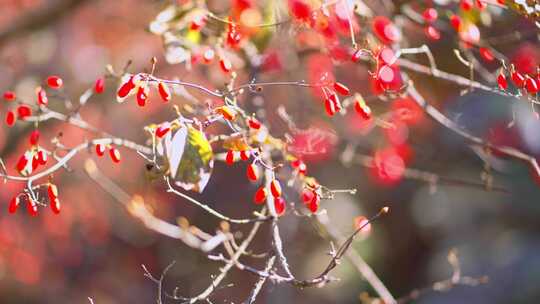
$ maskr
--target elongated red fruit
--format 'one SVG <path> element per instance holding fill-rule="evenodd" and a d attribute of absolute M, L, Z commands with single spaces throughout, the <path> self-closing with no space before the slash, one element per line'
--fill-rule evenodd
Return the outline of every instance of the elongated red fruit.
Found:
<path fill-rule="evenodd" d="M 333 86 L 335 91 L 341 95 L 346 96 L 350 94 L 350 90 L 343 84 L 335 81 Z"/>
<path fill-rule="evenodd" d="M 8 212 L 12 214 L 16 212 L 20 203 L 20 201 L 19 196 L 14 196 L 10 201 L 8 209 Z"/>
<path fill-rule="evenodd" d="M 33 216 L 37 216 L 38 212 L 38 207 L 36 202 L 29 196 L 28 195 L 27 211 L 29 215 Z"/>
<path fill-rule="evenodd" d="M 268 190 L 264 187 L 260 187 L 255 194 L 254 198 L 254 202 L 257 204 L 262 204 L 266 199 L 268 195 Z"/>
<path fill-rule="evenodd" d="M 104 155 L 106 150 L 105 146 L 102 144 L 96 144 L 95 148 L 96 152 L 97 155 L 100 156 L 100 157 Z"/>
<path fill-rule="evenodd" d="M 104 92 L 105 86 L 105 79 L 103 77 L 99 77 L 96 81 L 94 87 L 94 89 L 95 93 L 100 94 Z"/>
<path fill-rule="evenodd" d="M 131 76 L 128 81 L 121 85 L 117 92 L 117 96 L 121 98 L 125 98 L 131 91 L 135 86 L 133 82 L 133 76 Z"/>
<path fill-rule="evenodd" d="M 316 194 L 315 194 L 309 203 L 308 207 L 312 213 L 316 213 L 318 210 L 320 202 L 320 196 Z"/>
<path fill-rule="evenodd" d="M 118 163 L 121 161 L 121 155 L 118 149 L 111 147 L 109 151 L 110 156 L 113 161 L 113 162 Z"/>
<path fill-rule="evenodd" d="M 259 171 L 258 167 L 254 164 L 250 164 L 247 168 L 247 176 L 249 180 L 253 181 L 257 181 L 259 177 Z"/>
<path fill-rule="evenodd" d="M 147 87 L 142 86 L 141 85 L 137 91 L 136 97 L 137 103 L 140 107 L 144 107 L 148 98 L 148 92 L 146 88 Z"/>
<path fill-rule="evenodd" d="M 168 123 L 162 123 L 161 125 L 156 128 L 155 133 L 156 137 L 161 138 L 165 136 L 170 130 L 170 124 Z"/>
<path fill-rule="evenodd" d="M 15 113 L 13 111 L 9 111 L 6 113 L 6 117 L 5 119 L 7 126 L 11 127 L 12 126 L 15 124 L 16 118 Z"/>
<path fill-rule="evenodd" d="M 52 75 L 54 76 L 49 76 L 47 79 L 47 83 L 49 87 L 53 89 L 57 89 L 61 88 L 63 84 L 63 80 L 58 76 Z"/>
<path fill-rule="evenodd" d="M 233 150 L 229 150 L 226 155 L 226 164 L 230 165 L 234 164 L 235 160 L 235 152 Z"/>
<path fill-rule="evenodd" d="M 282 189 L 280 184 L 278 180 L 274 179 L 273 179 L 270 184 L 270 188 L 271 192 L 274 197 L 280 197 L 282 193 Z"/>
<path fill-rule="evenodd" d="M 251 156 L 251 152 L 248 150 L 243 150 L 241 151 L 240 152 L 240 157 L 243 161 L 247 161 L 250 157 Z"/>
<path fill-rule="evenodd" d="M 45 106 L 48 104 L 48 98 L 46 92 L 43 88 L 39 88 L 37 94 L 38 100 L 38 104 Z"/>
<path fill-rule="evenodd" d="M 170 91 L 168 87 L 165 83 L 161 82 L 159 82 L 158 85 L 158 91 L 160 96 L 163 101 L 164 102 L 166 103 L 170 101 L 171 97 Z"/>
<path fill-rule="evenodd" d="M 286 202 L 282 197 L 278 197 L 274 199 L 274 205 L 276 213 L 279 216 L 283 215 L 285 211 L 286 207 Z"/>
<path fill-rule="evenodd" d="M 60 213 L 60 209 L 61 207 L 60 202 L 58 198 L 55 199 L 49 202 L 51 210 L 56 214 L 58 214 Z"/>
<path fill-rule="evenodd" d="M 40 136 L 40 134 L 39 130 L 36 129 L 31 132 L 29 139 L 31 145 L 34 146 L 38 144 Z"/>

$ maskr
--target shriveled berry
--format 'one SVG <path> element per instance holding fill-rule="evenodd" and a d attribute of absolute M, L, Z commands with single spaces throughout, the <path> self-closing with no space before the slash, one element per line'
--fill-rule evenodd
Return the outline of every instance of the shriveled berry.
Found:
<path fill-rule="evenodd" d="M 257 181 L 259 177 L 259 170 L 256 164 L 251 164 L 249 165 L 248 165 L 246 174 L 247 174 L 248 179 L 252 181 Z"/>
<path fill-rule="evenodd" d="M 106 150 L 106 147 L 102 144 L 96 144 L 95 147 L 96 154 L 100 157 L 104 155 Z"/>
<path fill-rule="evenodd" d="M 282 193 L 282 189 L 280 184 L 278 180 L 274 179 L 273 179 L 270 184 L 270 188 L 271 192 L 274 197 L 280 197 Z"/>
<path fill-rule="evenodd" d="M 6 113 L 5 121 L 7 125 L 7 126 L 11 127 L 12 126 L 15 124 L 16 118 L 15 113 L 13 111 L 9 111 L 7 112 Z"/>
<path fill-rule="evenodd" d="M 57 89 L 61 88 L 63 84 L 63 80 L 58 76 L 52 75 L 54 76 L 49 76 L 47 79 L 47 83 L 49 87 L 53 89 Z"/>
<path fill-rule="evenodd" d="M 15 92 L 11 91 L 5 91 L 3 95 L 3 98 L 7 101 L 12 101 L 16 99 L 16 95 Z"/>
<path fill-rule="evenodd" d="M 113 162 L 118 163 L 121 161 L 121 155 L 118 149 L 111 147 L 109 151 L 110 156 L 113 161 Z"/>
<path fill-rule="evenodd" d="M 255 194 L 254 198 L 254 202 L 257 204 L 262 204 L 266 199 L 268 195 L 268 190 L 264 187 L 260 187 Z"/>
<path fill-rule="evenodd" d="M 32 112 L 30 106 L 24 104 L 17 106 L 17 111 L 18 117 L 19 119 L 23 119 L 29 116 L 31 116 Z"/>
<path fill-rule="evenodd" d="M 10 200 L 8 208 L 8 212 L 12 214 L 16 212 L 19 206 L 20 202 L 19 196 L 15 196 Z"/>
<path fill-rule="evenodd" d="M 229 150 L 226 155 L 225 162 L 226 160 L 226 164 L 230 165 L 234 164 L 235 160 L 235 152 L 233 150 Z"/>
<path fill-rule="evenodd" d="M 168 87 L 165 83 L 161 82 L 159 82 L 158 85 L 158 91 L 160 96 L 163 101 L 164 102 L 166 103 L 170 101 L 171 97 L 170 91 Z"/>
<path fill-rule="evenodd" d="M 39 88 L 37 94 L 38 100 L 38 104 L 41 105 L 46 106 L 48 103 L 48 98 L 46 92 L 43 88 Z"/>
<path fill-rule="evenodd" d="M 105 81 L 104 77 L 99 77 L 96 81 L 94 87 L 94 92 L 98 94 L 100 94 L 104 92 L 105 86 Z"/>
<path fill-rule="evenodd" d="M 335 91 L 341 95 L 345 96 L 350 95 L 350 90 L 343 84 L 338 82 L 334 82 L 333 86 Z"/>
<path fill-rule="evenodd" d="M 286 207 L 286 202 L 282 197 L 278 197 L 274 199 L 274 207 L 277 215 L 280 216 L 284 214 Z"/>
<path fill-rule="evenodd" d="M 29 139 L 31 145 L 34 146 L 38 144 L 40 136 L 40 134 L 39 130 L 36 129 L 31 132 Z"/>

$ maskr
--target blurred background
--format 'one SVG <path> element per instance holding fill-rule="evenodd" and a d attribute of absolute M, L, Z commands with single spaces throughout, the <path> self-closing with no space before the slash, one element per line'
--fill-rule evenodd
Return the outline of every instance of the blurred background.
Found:
<path fill-rule="evenodd" d="M 414 118 L 393 131 L 374 128 L 358 119 L 355 113 L 328 118 L 316 93 L 296 87 L 280 87 L 244 97 L 247 105 L 254 98 L 266 108 L 273 134 L 282 134 L 287 126 L 271 110 L 283 104 L 299 127 L 321 136 L 318 156 L 307 160 L 309 173 L 331 189 L 357 188 L 355 196 L 343 194 L 321 204 L 338 230 L 351 234 L 355 216 L 370 216 L 387 204 L 393 211 L 373 225 L 370 236 L 353 244 L 396 297 L 452 276 L 452 269 L 445 258 L 452 248 L 457 248 L 464 276 L 489 276 L 489 284 L 473 287 L 457 287 L 446 293 L 429 293 L 414 303 L 537 303 L 540 299 L 540 220 L 540 191 L 526 164 L 495 156 L 490 161 L 494 185 L 506 189 L 505 193 L 472 187 L 441 183 L 435 186 L 397 174 L 396 178 L 383 177 L 356 162 L 343 163 L 342 152 L 352 145 L 360 155 L 397 155 L 406 166 L 452 179 L 480 183 L 485 175 L 485 163 L 459 137 L 430 120 L 407 97 L 391 103 L 377 100 L 371 104 L 374 113 L 381 114 L 399 106 L 412 110 Z M 0 185 L 0 303 L 87 303 L 90 296 L 97 304 L 120 303 L 155 303 L 157 286 L 143 276 L 142 263 L 157 276 L 171 261 L 177 261 L 164 282 L 167 291 L 179 285 L 180 295 L 194 295 L 206 288 L 222 264 L 210 261 L 202 254 L 177 241 L 148 230 L 88 177 L 81 168 L 86 158 L 93 156 L 101 169 L 129 193 L 142 194 L 160 217 L 172 222 L 181 215 L 206 231 L 212 232 L 220 222 L 165 191 L 163 183 L 149 183 L 144 176 L 144 161 L 132 151 L 122 150 L 123 163 L 112 166 L 109 160 L 82 153 L 70 162 L 73 172 L 56 174 L 63 209 L 59 216 L 46 209 L 34 218 L 21 211 L 14 215 L 6 213 L 8 201 L 25 185 L 13 182 Z M 14 90 L 22 100 L 34 100 L 35 89 L 52 73 L 64 79 L 64 93 L 75 99 L 104 74 L 107 63 L 120 70 L 131 59 L 130 72 L 148 70 L 152 56 L 158 57 L 157 76 L 165 78 L 177 77 L 211 87 L 222 87 L 224 80 L 217 67 L 195 68 L 188 72 L 184 64 L 168 65 L 161 38 L 147 31 L 150 23 L 167 5 L 166 1 L 0 0 L 0 91 Z M 540 121 L 532 114 L 530 104 L 476 91 L 461 96 L 459 87 L 439 80 L 410 73 L 419 91 L 432 104 L 474 134 L 501 144 L 513 146 L 534 155 L 540 155 Z M 267 73 L 260 73 L 260 80 L 307 80 L 333 68 L 334 77 L 367 97 L 373 94 L 366 65 L 342 62 L 323 53 L 295 54 L 282 37 L 271 41 L 265 55 L 269 65 Z M 107 81 L 105 94 L 93 98 L 80 114 L 89 122 L 114 135 L 145 143 L 144 125 L 174 118 L 172 106 L 163 106 L 154 93 L 148 106 L 141 111 L 134 102 L 116 103 L 117 81 Z M 376 294 L 346 260 L 332 273 L 341 280 L 321 288 L 298 289 L 290 286 L 266 283 L 258 303 L 359 303 L 361 293 Z M 280 220 L 287 256 L 297 278 L 309 278 L 319 273 L 326 265 L 330 246 L 308 219 L 288 214 Z M 257 187 L 245 179 L 245 163 L 227 167 L 218 161 L 206 191 L 197 198 L 231 217 L 246 217 L 256 208 L 250 201 Z M 522 70 L 532 73 L 540 61 L 540 46 L 535 35 L 496 46 Z M 0 154 L 11 172 L 18 156 L 27 148 L 31 124 L 18 123 L 14 128 L 0 127 Z M 249 293 L 257 278 L 234 269 L 212 300 L 216 303 L 241 302 Z M 495 11 L 493 25 L 481 29 L 481 34 L 492 39 L 518 31 L 535 33 L 533 24 L 511 13 Z M 468 71 L 452 55 L 456 37 L 446 36 L 431 45 L 440 69 L 466 76 Z M 54 121 L 41 125 L 42 138 L 51 138 L 62 132 L 63 144 L 74 145 L 93 135 Z M 422 27 L 405 28 L 411 47 L 427 42 Z M 266 226 L 253 243 L 254 250 L 268 250 L 271 238 Z M 216 12 L 227 12 L 227 1 L 209 1 Z M 298 194 L 291 191 L 285 193 L 288 202 L 298 201 Z M 427 63 L 423 56 L 410 56 L 410 60 Z M 253 260 L 252 264 L 262 269 L 265 261 Z M 248 80 L 249 75 L 240 74 L 239 84 Z M 11 105 L 1 103 L 2 116 Z M 279 30 L 286 35 L 294 35 L 289 28 Z M 485 65 L 495 75 L 497 66 Z M 172 103 L 182 104 L 182 97 L 176 97 Z"/>

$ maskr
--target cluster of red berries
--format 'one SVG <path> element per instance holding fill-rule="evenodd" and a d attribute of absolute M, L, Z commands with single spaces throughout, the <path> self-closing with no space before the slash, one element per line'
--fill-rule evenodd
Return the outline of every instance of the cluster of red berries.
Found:
<path fill-rule="evenodd" d="M 117 92 L 117 96 L 120 98 L 126 98 L 131 92 L 136 91 L 136 99 L 137 103 L 140 107 L 144 107 L 148 101 L 149 91 L 149 85 L 148 81 L 140 80 L 141 76 L 139 75 L 131 75 L 129 79 L 120 86 Z M 171 98 L 171 94 L 169 88 L 163 81 L 159 81 L 157 86 L 159 94 L 164 103 L 169 102 Z"/>
<path fill-rule="evenodd" d="M 302 200 L 305 205 L 312 213 L 316 213 L 318 210 L 320 205 L 321 197 L 317 190 L 320 187 L 317 185 L 312 185 L 314 186 L 310 186 L 307 188 L 303 189 L 301 196 Z"/>
<path fill-rule="evenodd" d="M 109 151 L 109 155 L 111 159 L 114 163 L 119 163 L 121 160 L 121 156 L 120 152 L 117 148 L 110 146 L 108 146 Z M 107 147 L 103 144 L 99 144 L 99 143 L 95 145 L 95 151 L 98 156 L 101 157 L 105 154 Z"/>
<path fill-rule="evenodd" d="M 33 199 L 31 195 L 26 193 L 27 194 L 20 194 L 12 198 L 9 203 L 8 208 L 8 212 L 12 214 L 17 211 L 21 202 L 21 195 L 25 196 L 27 203 L 27 211 L 29 215 L 33 216 L 37 216 L 38 212 L 38 203 Z M 47 186 L 48 197 L 49 201 L 49 205 L 54 214 L 59 214 L 61 205 L 58 196 L 58 190 L 56 185 L 49 183 Z"/>
<path fill-rule="evenodd" d="M 540 87 L 540 66 L 538 69 L 539 72 L 535 75 L 522 74 L 518 71 L 511 65 L 511 71 L 509 75 L 512 82 L 518 89 L 523 89 L 531 95 L 535 95 L 538 94 Z M 498 87 L 502 90 L 508 90 L 508 83 L 507 76 L 504 70 L 502 68 L 497 78 Z"/>
<path fill-rule="evenodd" d="M 216 56 L 215 50 L 211 48 L 206 48 L 202 53 L 202 54 L 194 52 L 191 56 L 191 64 L 194 65 L 201 61 L 205 64 L 209 65 L 213 63 Z M 222 72 L 226 74 L 230 73 L 233 67 L 231 62 L 226 56 L 222 55 L 219 60 L 219 66 Z"/>
<path fill-rule="evenodd" d="M 40 132 L 37 129 L 32 131 L 29 137 L 29 140 L 31 148 L 23 153 L 20 157 L 16 164 L 15 168 L 21 175 L 25 176 L 30 174 L 34 171 L 40 166 L 46 165 L 48 158 L 47 152 L 39 147 Z"/>
<path fill-rule="evenodd" d="M 282 194 L 282 189 L 280 184 L 278 180 L 274 179 L 270 182 L 270 191 L 268 191 L 267 187 L 262 187 L 257 190 L 254 197 L 254 202 L 257 204 L 263 204 L 267 198 L 269 193 L 270 192 L 274 199 L 274 207 L 277 215 L 281 215 L 284 214 L 286 207 L 286 203 L 285 199 L 281 196 Z"/>

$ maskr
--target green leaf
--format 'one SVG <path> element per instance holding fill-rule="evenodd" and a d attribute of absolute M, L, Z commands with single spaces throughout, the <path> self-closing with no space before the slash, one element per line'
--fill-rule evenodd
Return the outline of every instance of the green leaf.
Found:
<path fill-rule="evenodd" d="M 204 133 L 189 124 L 183 124 L 172 136 L 170 132 L 165 139 L 165 154 L 169 167 L 169 173 L 177 185 L 187 190 L 202 192 L 206 186 L 211 176 L 214 161 L 212 148 Z"/>

